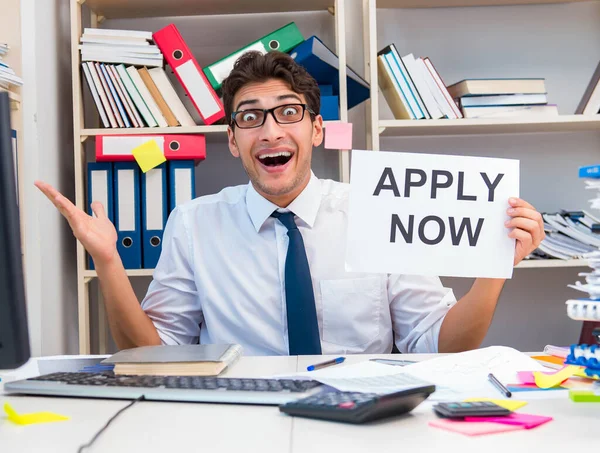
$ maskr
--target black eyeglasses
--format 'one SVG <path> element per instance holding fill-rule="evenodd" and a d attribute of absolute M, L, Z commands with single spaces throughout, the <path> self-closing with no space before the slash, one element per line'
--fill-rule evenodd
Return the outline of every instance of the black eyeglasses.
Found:
<path fill-rule="evenodd" d="M 270 113 L 278 124 L 291 124 L 299 122 L 303 120 L 305 111 L 307 111 L 314 116 L 315 114 L 306 104 L 297 103 L 281 105 L 270 109 L 250 109 L 233 112 L 231 115 L 232 122 L 241 129 L 259 128 L 265 123 L 267 115 Z"/>

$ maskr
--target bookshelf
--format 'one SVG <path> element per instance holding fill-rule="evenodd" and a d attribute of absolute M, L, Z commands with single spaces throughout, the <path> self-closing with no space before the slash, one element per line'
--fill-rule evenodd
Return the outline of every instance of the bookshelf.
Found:
<path fill-rule="evenodd" d="M 379 118 L 379 103 L 377 77 L 377 51 L 384 45 L 377 42 L 377 17 L 376 13 L 378 8 L 436 8 L 501 6 L 518 5 L 538 5 L 556 3 L 580 3 L 588 0 L 391 0 L 363 0 L 363 29 L 365 52 L 365 72 L 367 79 L 371 84 L 371 94 L 367 109 L 367 147 L 372 150 L 380 150 L 380 137 L 408 137 L 454 135 L 502 134 L 594 131 L 600 128 L 600 118 L 578 115 L 561 115 L 557 117 L 480 119 L 436 120 L 389 120 Z"/>
<path fill-rule="evenodd" d="M 206 0 L 202 1 L 172 0 L 168 2 L 152 0 L 70 0 L 71 66 L 72 74 L 75 187 L 75 203 L 80 209 L 85 209 L 85 185 L 86 143 L 99 135 L 144 134 L 207 134 L 207 138 L 213 138 L 225 142 L 227 126 L 221 125 L 157 128 L 105 128 L 99 128 L 99 123 L 91 124 L 88 118 L 84 118 L 83 92 L 84 86 L 80 69 L 79 39 L 83 31 L 83 23 L 89 22 L 92 28 L 101 27 L 104 21 L 110 19 L 132 19 L 172 17 L 280 13 L 296 13 L 316 11 L 330 12 L 334 17 L 335 48 L 340 64 L 340 121 L 348 122 L 346 86 L 346 55 L 345 0 L 305 0 L 301 2 L 283 2 L 279 0 L 227 0 Z M 79 354 L 91 353 L 91 318 L 90 285 L 97 277 L 96 271 L 87 270 L 87 256 L 81 244 L 77 242 L 77 289 L 78 311 Z M 106 352 L 107 328 L 103 304 L 99 293 L 98 302 L 98 341 L 100 353 Z M 339 180 L 349 182 L 350 163 L 348 151 L 339 150 L 338 155 Z M 127 270 L 128 277 L 152 277 L 152 269 Z"/>

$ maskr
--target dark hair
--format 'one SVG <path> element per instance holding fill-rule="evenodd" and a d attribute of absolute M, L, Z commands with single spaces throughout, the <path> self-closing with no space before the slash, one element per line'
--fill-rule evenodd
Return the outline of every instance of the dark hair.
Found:
<path fill-rule="evenodd" d="M 248 51 L 238 58 L 230 74 L 222 83 L 222 93 L 227 124 L 232 124 L 231 116 L 233 111 L 233 100 L 235 95 L 241 88 L 249 83 L 259 82 L 265 82 L 270 79 L 280 79 L 287 83 L 295 93 L 304 95 L 308 106 L 317 115 L 320 111 L 320 91 L 317 83 L 311 75 L 288 54 L 277 51 L 272 51 L 264 54 L 257 51 Z"/>

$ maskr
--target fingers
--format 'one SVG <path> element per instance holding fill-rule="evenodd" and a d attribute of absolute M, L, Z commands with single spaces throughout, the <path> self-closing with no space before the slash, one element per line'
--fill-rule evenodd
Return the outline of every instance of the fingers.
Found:
<path fill-rule="evenodd" d="M 516 197 L 512 197 L 510 198 L 509 199 L 509 203 L 511 207 L 516 208 L 521 207 L 528 208 L 534 210 L 536 209 L 529 203 L 522 199 Z"/>
<path fill-rule="evenodd" d="M 40 181 L 36 181 L 34 186 L 38 187 L 55 206 L 60 212 L 67 220 L 71 221 L 73 217 L 77 214 L 78 210 L 75 205 L 49 184 Z"/>
<path fill-rule="evenodd" d="M 533 245 L 533 239 L 531 234 L 521 229 L 515 228 L 507 235 L 511 238 L 513 238 L 520 242 L 525 250 L 529 250 L 534 248 Z"/>
<path fill-rule="evenodd" d="M 537 221 L 528 218 L 522 217 L 516 217 L 506 222 L 505 225 L 510 228 L 514 228 L 516 230 L 520 230 L 529 235 L 530 235 L 532 244 L 533 244 L 537 247 L 541 242 L 544 238 L 545 234 L 543 229 Z"/>
<path fill-rule="evenodd" d="M 105 210 L 101 202 L 96 201 L 91 204 L 92 211 L 96 216 L 98 219 L 105 218 L 107 217 Z"/>

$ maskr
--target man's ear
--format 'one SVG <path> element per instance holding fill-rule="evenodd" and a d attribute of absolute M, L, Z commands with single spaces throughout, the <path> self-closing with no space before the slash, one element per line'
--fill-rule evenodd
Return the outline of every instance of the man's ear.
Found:
<path fill-rule="evenodd" d="M 234 132 L 231 126 L 229 126 L 227 130 L 228 138 L 228 143 L 229 149 L 231 153 L 234 157 L 239 158 L 240 154 L 234 134 Z"/>
<path fill-rule="evenodd" d="M 314 147 L 316 147 L 320 146 L 323 140 L 324 135 L 323 134 L 323 120 L 321 115 L 317 115 L 313 123 L 313 139 L 312 143 Z"/>

